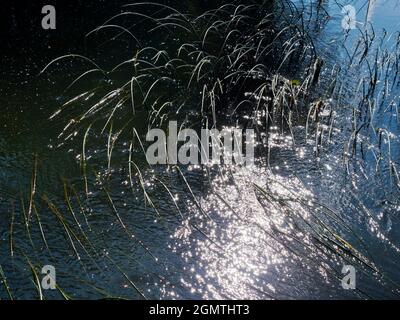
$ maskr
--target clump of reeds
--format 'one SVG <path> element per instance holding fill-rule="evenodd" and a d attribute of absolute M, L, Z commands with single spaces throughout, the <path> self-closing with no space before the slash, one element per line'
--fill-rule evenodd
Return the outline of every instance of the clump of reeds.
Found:
<path fill-rule="evenodd" d="M 128 37 L 135 44 L 135 51 L 125 60 L 107 71 L 92 59 L 78 54 L 65 55 L 54 60 L 44 67 L 43 72 L 49 71 L 53 65 L 66 59 L 79 59 L 89 68 L 70 82 L 63 94 L 67 96 L 89 78 L 100 77 L 96 85 L 69 98 L 50 118 L 70 116 L 69 120 L 60 133 L 60 145 L 69 141 L 76 141 L 77 136 L 82 136 L 80 161 L 83 177 L 83 195 L 78 191 L 82 189 L 66 179 L 61 180 L 63 194 L 61 198 L 40 188 L 38 180 L 38 158 L 34 159 L 29 196 L 17 200 L 17 209 L 12 211 L 9 233 L 9 256 L 13 259 L 22 259 L 30 271 L 32 295 L 40 299 L 47 299 L 47 293 L 40 289 L 40 268 L 44 261 L 54 261 L 49 224 L 65 237 L 66 251 L 75 257 L 82 270 L 96 269 L 101 274 L 104 270 L 99 259 L 104 259 L 123 276 L 139 298 L 146 298 L 142 290 L 110 255 L 99 253 L 105 250 L 92 240 L 95 236 L 88 213 L 94 189 L 107 203 L 111 220 L 119 226 L 124 235 L 136 243 L 148 256 L 157 261 L 150 249 L 132 230 L 129 223 L 122 216 L 109 188 L 109 175 L 100 175 L 88 165 L 89 140 L 106 137 L 106 172 L 112 172 L 113 155 L 120 145 L 128 145 L 128 159 L 129 184 L 135 196 L 141 191 L 144 203 L 161 223 L 165 223 L 154 198 L 149 190 L 143 167 L 134 156 L 134 147 L 142 146 L 143 131 L 189 113 L 193 114 L 192 124 L 209 122 L 214 127 L 230 121 L 234 122 L 246 115 L 257 117 L 260 112 L 264 114 L 266 132 L 273 121 L 280 121 L 290 128 L 300 100 L 317 80 L 319 71 L 312 68 L 317 57 L 308 34 L 302 26 L 302 16 L 292 5 L 278 2 L 276 6 L 258 2 L 243 4 L 239 0 L 196 15 L 178 11 L 170 6 L 148 2 L 126 5 L 123 10 L 87 35 L 91 37 L 103 32 L 117 32 L 112 38 Z M 171 185 L 160 175 L 152 181 L 169 194 L 179 220 L 184 220 L 183 206 L 175 200 Z M 174 171 L 187 190 L 188 196 L 206 219 L 211 219 L 202 209 L 183 170 L 175 166 Z M 102 297 L 113 297 L 112 293 L 99 287 L 90 280 L 76 279 Z M 8 271 L 0 266 L 0 279 L 9 298 L 14 298 L 12 285 L 7 277 Z M 14 235 L 25 229 L 30 251 Z M 61 283 L 57 288 L 58 298 L 71 299 L 71 293 L 63 291 Z M 292 73 L 291 65 L 302 62 L 310 67 Z M 137 22 L 132 26 L 130 18 L 139 23 L 144 32 L 136 35 Z M 258 120 L 246 124 L 260 131 Z M 144 125 L 138 126 L 136 118 L 145 119 Z M 148 42 L 148 33 L 159 41 Z M 304 73 L 304 82 L 295 79 Z M 193 222 L 187 227 L 200 229 Z M 40 237 L 33 237 L 31 233 L 38 233 Z M 14 213 L 21 212 L 21 217 Z"/>
<path fill-rule="evenodd" d="M 14 210 L 10 225 L 10 256 L 19 251 L 28 264 L 32 275 L 32 284 L 38 297 L 45 298 L 38 282 L 38 245 L 31 237 L 32 228 L 40 233 L 43 250 L 51 256 L 51 246 L 39 208 L 48 212 L 65 238 L 69 249 L 84 270 L 94 267 L 102 272 L 97 259 L 104 259 L 125 278 L 137 297 L 147 298 L 143 291 L 111 256 L 98 254 L 103 250 L 94 244 L 90 217 L 87 212 L 94 189 L 109 207 L 109 219 L 118 225 L 124 236 L 128 237 L 152 259 L 158 263 L 157 258 L 143 240 L 139 239 L 121 213 L 113 197 L 109 183 L 116 151 L 123 145 L 127 151 L 129 186 L 135 196 L 140 195 L 146 207 L 159 221 L 167 226 L 160 208 L 148 185 L 147 166 L 135 157 L 135 149 L 143 149 L 142 137 L 148 128 L 162 125 L 169 119 L 182 118 L 187 126 L 210 123 L 213 127 L 230 122 L 243 121 L 245 125 L 267 133 L 272 125 L 279 124 L 280 130 L 287 130 L 292 134 L 296 114 L 306 114 L 306 135 L 314 129 L 317 154 L 327 131 L 330 141 L 335 119 L 331 97 L 337 92 L 339 73 L 335 71 L 333 79 L 325 95 L 316 97 L 312 92 L 320 81 L 323 65 L 307 32 L 303 15 L 291 4 L 279 1 L 272 9 L 271 4 L 255 2 L 243 4 L 239 1 L 223 5 L 216 9 L 195 15 L 162 4 L 147 2 L 125 5 L 123 10 L 87 35 L 92 36 L 104 32 L 116 32 L 111 38 L 127 37 L 135 44 L 135 51 L 113 68 L 106 70 L 93 60 L 77 54 L 63 56 L 52 61 L 41 72 L 48 71 L 54 63 L 67 59 L 79 59 L 88 64 L 88 70 L 77 76 L 66 89 L 66 93 L 96 74 L 101 78 L 94 87 L 69 98 L 50 118 L 63 117 L 67 113 L 71 117 L 58 136 L 62 142 L 75 141 L 80 134 L 80 164 L 83 176 L 83 195 L 68 180 L 63 180 L 62 209 L 53 196 L 37 188 L 37 163 L 35 159 L 28 199 L 21 199 L 22 224 L 33 252 L 29 255 L 16 243 Z M 333 210 L 319 203 L 300 198 L 295 193 L 282 199 L 266 186 L 254 185 L 254 191 L 264 208 L 272 207 L 286 214 L 295 227 L 294 231 L 284 232 L 272 224 L 274 238 L 297 256 L 308 259 L 318 267 L 323 266 L 334 279 L 339 279 L 340 275 L 334 263 L 343 262 L 355 263 L 366 273 L 373 273 L 397 292 L 399 285 L 376 266 L 363 239 Z M 375 128 L 373 119 L 376 103 L 372 98 L 377 89 L 378 78 L 381 70 L 387 70 L 385 80 L 389 77 L 389 70 L 394 69 L 396 82 L 398 69 L 398 55 L 379 58 L 379 51 L 372 62 L 365 62 L 375 36 L 366 33 L 350 58 L 350 65 L 366 63 L 369 71 L 369 79 L 362 79 L 359 87 L 364 95 L 359 107 L 363 109 L 364 121 L 360 123 L 360 111 L 354 110 L 351 136 L 348 141 L 346 152 L 347 159 L 356 154 L 360 135 L 365 128 L 372 127 L 378 140 L 389 142 L 387 150 L 392 176 L 400 183 L 396 162 L 392 158 L 390 143 L 393 138 L 385 128 Z M 105 150 L 105 176 L 89 166 L 88 146 L 90 139 L 100 139 L 106 137 Z M 181 203 L 174 199 L 171 181 L 152 173 L 150 181 L 170 196 L 174 213 L 179 221 L 186 220 Z M 207 220 L 211 218 L 202 209 L 184 171 L 177 167 L 166 169 L 177 175 L 187 191 L 187 197 Z M 9 298 L 14 298 L 5 270 L 0 266 L 0 279 Z M 81 279 L 88 286 L 104 297 L 113 297 L 111 293 Z M 299 208 L 312 214 L 306 218 L 295 210 Z M 64 298 L 71 297 L 58 286 L 58 293 Z M 382 94 L 386 94 L 391 84 L 385 82 Z M 197 229 L 196 223 L 190 222 L 185 227 Z M 147 33 L 154 35 L 155 41 L 149 43 Z M 135 33 L 136 28 L 142 28 L 146 33 Z M 362 292 L 356 292 L 361 297 L 369 297 Z M 395 108 L 398 115 L 397 105 L 391 104 L 390 109 Z M 356 242 L 351 244 L 346 235 Z M 333 258 L 331 266 L 325 263 Z M 303 66 L 293 70 L 293 65 Z M 377 153 L 377 163 L 382 155 Z"/>
<path fill-rule="evenodd" d="M 146 113 L 149 127 L 164 122 L 172 115 L 192 111 L 197 112 L 199 119 L 209 118 L 213 126 L 217 125 L 218 117 L 225 121 L 228 115 L 256 115 L 258 111 L 266 111 L 266 120 L 279 115 L 289 124 L 299 100 L 299 96 L 318 80 L 320 69 L 317 58 L 314 68 L 309 68 L 309 75 L 304 82 L 288 80 L 290 66 L 304 62 L 311 66 L 317 57 L 307 33 L 300 25 L 301 14 L 295 14 L 289 5 L 292 15 L 286 12 L 288 8 L 283 3 L 272 9 L 268 4 L 255 2 L 251 4 L 230 3 L 195 16 L 181 12 L 169 6 L 148 2 L 123 6 L 124 11 L 114 16 L 88 35 L 115 28 L 118 37 L 125 35 L 133 39 L 137 49 L 132 57 L 109 70 L 104 70 L 90 59 L 79 55 L 67 55 L 54 60 L 45 67 L 43 72 L 62 59 L 73 58 L 85 60 L 91 68 L 76 78 L 68 88 L 82 81 L 95 72 L 109 80 L 122 71 L 130 70 L 130 75 L 118 80 L 108 81 L 69 100 L 51 118 L 61 113 L 63 109 L 78 106 L 79 111 L 67 124 L 60 135 L 67 139 L 72 138 L 77 129 L 101 123 L 101 132 L 108 132 L 113 138 L 110 143 L 114 144 L 123 129 L 130 131 L 138 113 Z M 128 25 L 129 18 L 140 19 L 147 29 L 145 37 L 135 34 L 131 27 L 119 24 L 120 19 Z M 161 31 L 165 34 L 160 41 L 165 45 L 146 45 L 147 33 L 155 34 Z M 154 8 L 154 14 L 147 14 L 149 8 Z M 83 113 L 82 105 L 89 105 Z"/>

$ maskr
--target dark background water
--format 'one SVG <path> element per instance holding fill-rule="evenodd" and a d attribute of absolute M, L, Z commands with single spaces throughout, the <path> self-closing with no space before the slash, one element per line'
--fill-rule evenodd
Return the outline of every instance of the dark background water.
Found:
<path fill-rule="evenodd" d="M 39 72 L 44 65 L 52 59 L 61 55 L 78 52 L 83 54 L 94 49 L 86 42 L 85 35 L 97 27 L 115 14 L 121 12 L 121 6 L 130 3 L 137 3 L 143 1 L 115 0 L 89 0 L 85 1 L 75 0 L 69 1 L 65 0 L 43 1 L 15 0 L 17 1 L 3 1 L 1 5 L 0 34 L 0 48 L 2 59 L 0 70 L 1 80 L 18 82 L 22 80 L 30 79 Z M 185 9 L 189 7 L 195 10 L 202 11 L 216 7 L 221 1 L 191 1 L 160 0 L 152 1 L 174 6 L 176 8 Z M 44 16 L 41 11 L 44 5 L 52 5 L 56 7 L 57 21 L 56 30 L 43 30 L 41 23 Z"/>

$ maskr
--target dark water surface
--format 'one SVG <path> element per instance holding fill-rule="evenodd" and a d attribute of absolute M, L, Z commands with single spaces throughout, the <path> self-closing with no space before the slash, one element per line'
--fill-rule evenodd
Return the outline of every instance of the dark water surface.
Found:
<path fill-rule="evenodd" d="M 132 57 L 125 53 L 134 50 L 131 43 L 122 39 L 113 44 L 83 38 L 84 34 L 118 11 L 123 1 L 108 2 L 104 11 L 98 6 L 99 16 L 84 23 L 80 34 L 75 37 L 63 29 L 63 39 L 71 39 L 70 45 L 38 35 L 38 40 L 48 45 L 48 51 L 36 43 L 26 47 L 28 52 L 13 54 L 13 47 L 6 49 L 0 83 L 0 217 L 0 264 L 15 298 L 36 298 L 40 295 L 33 281 L 32 268 L 39 271 L 44 264 L 56 266 L 58 290 L 42 292 L 46 298 L 62 298 L 62 293 L 74 298 L 126 297 L 136 299 L 145 297 L 157 299 L 194 298 L 262 299 L 275 298 L 398 298 L 400 294 L 400 223 L 399 178 L 396 170 L 400 170 L 399 87 L 394 71 L 378 63 L 377 86 L 371 99 L 376 104 L 370 111 L 362 104 L 363 78 L 367 79 L 374 64 L 391 54 L 400 59 L 397 45 L 400 11 L 397 0 L 381 1 L 351 1 L 357 12 L 357 29 L 343 32 L 341 5 L 335 1 L 322 1 L 325 11 L 313 2 L 295 2 L 298 9 L 306 12 L 311 37 L 324 64 L 319 92 L 314 95 L 332 109 L 333 121 L 318 129 L 323 133 L 321 146 L 316 150 L 315 128 L 307 123 L 307 109 L 293 126 L 293 134 L 273 127 L 268 142 L 269 157 L 260 156 L 253 168 L 223 167 L 217 169 L 186 166 L 179 171 L 161 166 L 149 167 L 138 144 L 131 155 L 142 173 L 136 175 L 140 181 L 131 189 L 128 162 L 130 139 L 118 144 L 109 167 L 107 162 L 107 141 L 96 135 L 89 135 L 87 149 L 89 194 L 85 195 L 85 185 L 82 173 L 82 133 L 77 133 L 76 138 L 66 143 L 57 137 L 69 120 L 70 110 L 49 121 L 50 116 L 71 98 L 105 80 L 95 76 L 66 93 L 62 90 L 81 72 L 87 70 L 83 64 L 72 62 L 60 63 L 38 78 L 37 73 L 54 57 L 71 52 L 84 53 L 106 68 Z M 341 285 L 341 268 L 345 265 L 354 265 L 357 271 L 357 290 L 344 290 Z M 360 61 L 363 51 L 357 42 L 372 26 L 376 37 L 364 60 Z M 268 201 L 255 191 L 255 185 L 263 188 L 287 201 Z M 360 129 L 354 145 L 353 127 L 359 128 L 366 113 L 372 118 L 370 127 Z M 209 3 L 188 2 L 186 9 L 201 12 L 210 7 Z M 145 117 L 139 113 L 133 121 L 134 127 L 143 129 Z M 156 205 L 158 212 L 145 199 L 143 185 Z M 0 286 L 0 298 L 8 298 L 7 290 Z M 354 50 L 360 50 L 350 67 L 349 62 Z M 337 245 L 347 248 L 347 252 L 338 255 Z M 335 90 L 329 90 L 335 79 Z M 160 180 L 169 186 L 168 192 Z"/>

